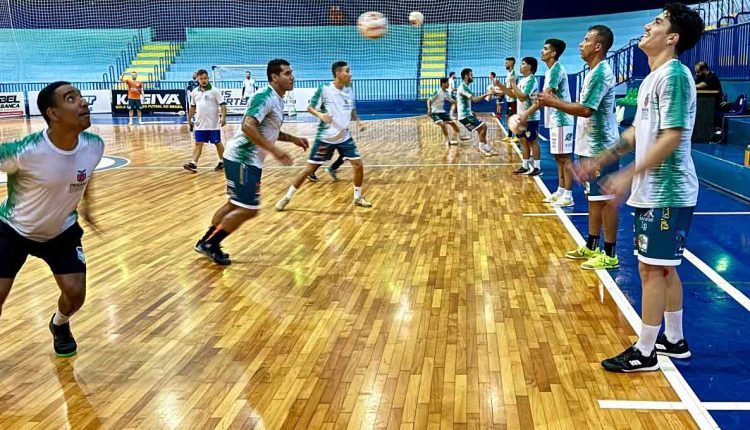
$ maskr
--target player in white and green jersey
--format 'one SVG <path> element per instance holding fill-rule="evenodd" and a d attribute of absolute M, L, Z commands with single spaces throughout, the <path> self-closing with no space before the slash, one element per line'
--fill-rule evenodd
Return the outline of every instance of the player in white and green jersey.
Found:
<path fill-rule="evenodd" d="M 318 167 L 330 159 L 336 151 L 352 164 L 354 171 L 354 194 L 353 205 L 361 207 L 369 207 L 373 205 L 363 197 L 361 189 L 364 181 L 364 169 L 358 149 L 349 129 L 349 125 L 352 120 L 356 122 L 360 131 L 365 129 L 356 113 L 354 93 L 351 84 L 352 76 L 349 64 L 344 61 L 337 61 L 332 64 L 331 69 L 334 79 L 331 83 L 320 85 L 311 99 L 308 108 L 308 112 L 320 119 L 316 137 L 310 152 L 306 168 L 298 174 L 285 196 L 276 203 L 276 211 L 283 211 L 298 189 L 310 175 L 315 173 Z"/>
<path fill-rule="evenodd" d="M 464 125 L 469 132 L 478 131 L 480 144 L 479 150 L 482 155 L 487 156 L 494 156 L 499 154 L 487 142 L 487 125 L 476 117 L 472 112 L 472 102 L 479 102 L 485 97 L 492 94 L 491 90 L 481 95 L 475 96 L 472 92 L 469 86 L 473 81 L 473 73 L 472 69 L 466 68 L 461 71 L 462 82 L 457 89 L 457 112 L 459 122 Z"/>
<path fill-rule="evenodd" d="M 522 60 L 520 70 L 523 77 L 519 82 L 509 81 L 510 87 L 500 86 L 501 90 L 506 94 L 510 94 L 517 99 L 517 110 L 519 119 L 526 123 L 524 132 L 518 135 L 520 139 L 522 150 L 522 166 L 512 174 L 534 176 L 541 175 L 540 151 L 538 143 L 538 129 L 540 117 L 535 101 L 538 94 L 538 83 L 535 77 L 538 65 L 537 59 L 525 56 Z"/>
<path fill-rule="evenodd" d="M 615 78 L 609 65 L 604 59 L 614 40 L 613 32 L 607 27 L 602 25 L 591 26 L 579 46 L 582 58 L 587 64 L 590 70 L 586 75 L 577 103 L 570 103 L 545 94 L 540 95 L 538 102 L 542 105 L 577 116 L 576 145 L 575 151 L 581 162 L 585 163 L 588 158 L 600 155 L 618 141 L 619 136 L 615 116 Z M 599 183 L 610 174 L 617 171 L 619 164 L 613 163 L 599 170 L 596 177 L 592 178 L 584 184 L 589 203 L 589 219 L 588 236 L 586 244 L 566 253 L 566 258 L 586 260 L 581 267 L 585 269 L 613 269 L 619 267 L 619 260 L 616 254 L 616 246 L 618 219 L 617 205 L 612 196 L 603 191 Z M 600 233 L 603 228 L 604 234 L 604 251 L 600 251 Z"/>
<path fill-rule="evenodd" d="M 511 82 L 516 80 L 515 65 L 516 62 L 515 57 L 508 57 L 505 59 L 506 79 L 506 86 L 509 87 Z M 505 94 L 504 98 L 506 106 L 506 125 L 509 118 L 517 113 L 516 111 L 517 103 L 516 98 L 509 94 Z M 506 126 L 507 136 L 502 140 L 509 142 L 513 141 L 514 137 L 512 131 Z"/>
<path fill-rule="evenodd" d="M 619 372 L 652 371 L 659 369 L 657 353 L 681 359 L 691 355 L 682 330 L 682 285 L 675 269 L 681 262 L 698 194 L 698 181 L 690 150 L 696 110 L 696 89 L 690 69 L 679 62 L 678 55 L 696 45 L 703 31 L 704 22 L 696 11 L 680 3 L 669 3 L 646 27 L 638 47 L 647 55 L 651 71 L 641 84 L 638 93 L 638 105 L 633 126 L 622 134 L 618 143 L 595 159 L 579 165 L 578 174 L 586 177 L 600 166 L 613 163 L 623 154 L 635 148 L 635 162 L 609 177 L 603 186 L 611 194 L 621 198 L 630 190 L 629 205 L 634 207 L 635 250 L 638 257 L 643 294 L 641 314 L 643 322 L 638 342 L 617 356 L 604 360 L 601 365 L 608 371 Z M 661 319 L 665 319 L 665 332 L 660 335 Z"/>
<path fill-rule="evenodd" d="M 50 268 L 61 291 L 57 309 L 49 324 L 55 352 L 59 357 L 69 357 L 77 353 L 77 344 L 71 332 L 69 319 L 84 303 L 86 292 L 86 262 L 81 240 L 84 232 L 78 223 L 78 214 L 94 228 L 87 207 L 87 191 L 95 168 L 101 160 L 105 144 L 99 136 L 85 131 L 91 124 L 88 104 L 77 88 L 66 82 L 59 81 L 48 85 L 40 91 L 37 101 L 38 108 L 48 125 L 47 129 L 29 135 L 22 139 L 0 145 L 0 170 L 8 174 L 8 195 L 0 205 L 0 312 L 18 273 L 29 255 L 42 259 Z"/>
<path fill-rule="evenodd" d="M 440 78 L 440 88 L 433 93 L 427 100 L 427 106 L 428 114 L 434 123 L 440 127 L 448 145 L 457 144 L 459 130 L 457 126 L 452 120 L 449 114 L 445 109 L 445 103 L 455 104 L 455 100 L 449 93 L 449 78 Z M 446 124 L 449 124 L 454 131 L 454 139 L 450 139 L 450 136 Z"/>
<path fill-rule="evenodd" d="M 268 63 L 267 70 L 268 86 L 254 94 L 242 121 L 241 127 L 232 139 L 227 142 L 224 158 L 228 200 L 214 215 L 209 228 L 202 238 L 197 242 L 194 249 L 221 265 L 231 264 L 230 257 L 221 250 L 221 242 L 248 220 L 255 217 L 260 207 L 260 187 L 263 163 L 268 153 L 285 165 L 291 165 L 293 161 L 288 154 L 276 146 L 276 140 L 291 142 L 306 150 L 309 146 L 307 139 L 294 136 L 281 131 L 283 120 L 283 98 L 286 92 L 292 90 L 294 86 L 293 70 L 288 62 L 282 59 L 274 59 Z"/>

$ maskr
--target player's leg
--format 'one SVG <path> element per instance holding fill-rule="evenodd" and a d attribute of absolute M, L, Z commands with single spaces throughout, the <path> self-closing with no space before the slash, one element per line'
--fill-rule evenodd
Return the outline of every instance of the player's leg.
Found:
<path fill-rule="evenodd" d="M 128 115 L 129 119 L 128 124 L 132 124 L 133 122 L 133 116 L 136 104 L 134 99 L 128 99 Z"/>
<path fill-rule="evenodd" d="M 59 235 L 49 241 L 34 244 L 30 249 L 30 253 L 45 261 L 50 268 L 60 290 L 57 309 L 50 320 L 49 328 L 53 336 L 53 344 L 55 352 L 58 357 L 67 357 L 77 354 L 77 344 L 72 334 L 69 319 L 84 305 L 86 294 L 86 260 L 81 240 L 83 235 L 83 231 L 79 224 L 75 223 Z"/>
<path fill-rule="evenodd" d="M 137 101 L 136 99 L 136 107 L 138 119 L 138 123 L 141 124 L 142 124 L 142 102 L 139 98 Z"/>
<path fill-rule="evenodd" d="M 221 140 L 221 130 L 211 130 L 209 138 L 209 143 L 214 144 L 216 148 L 217 155 L 219 160 L 217 164 L 214 169 L 215 171 L 219 171 L 223 170 L 224 166 L 223 158 L 224 152 L 224 146 Z"/>
<path fill-rule="evenodd" d="M 30 241 L 20 235 L 4 222 L 0 221 L 0 318 L 2 315 L 2 308 L 9 294 L 17 274 L 25 262 L 29 252 L 28 247 Z"/>
<path fill-rule="evenodd" d="M 354 205 L 362 207 L 370 207 L 373 205 L 362 196 L 362 188 L 364 181 L 364 169 L 360 154 L 354 140 L 350 138 L 350 139 L 338 145 L 338 149 L 343 157 L 352 164 L 354 172 L 354 197 L 353 201 Z"/>
<path fill-rule="evenodd" d="M 529 168 L 530 154 L 531 152 L 529 143 L 525 137 L 521 134 L 519 141 L 520 142 L 522 155 L 521 156 L 522 161 L 521 166 L 517 170 L 513 171 L 513 175 L 523 175 L 527 173 L 532 169 Z"/>
<path fill-rule="evenodd" d="M 526 174 L 529 176 L 537 176 L 542 174 L 540 159 L 540 148 L 538 142 L 538 132 L 539 120 L 535 121 L 528 121 L 527 125 L 526 138 L 529 143 L 532 158 L 529 162 L 530 171 Z"/>
<path fill-rule="evenodd" d="M 338 169 L 345 163 L 345 158 L 340 149 L 338 149 L 338 156 L 336 160 L 327 168 L 325 170 L 334 182 L 337 182 L 339 179 L 337 175 Z"/>
<path fill-rule="evenodd" d="M 183 168 L 194 173 L 198 172 L 197 171 L 197 166 L 202 153 L 202 151 L 205 139 L 202 135 L 199 130 L 195 130 L 195 140 L 193 147 L 192 158 L 189 162 L 184 164 Z"/>
<path fill-rule="evenodd" d="M 444 122 L 440 120 L 437 124 L 440 128 L 445 140 L 445 142 L 448 146 L 450 144 L 450 140 L 448 131 L 446 126 Z"/>
<path fill-rule="evenodd" d="M 616 172 L 618 168 L 617 163 L 603 167 L 600 171 L 598 176 L 588 182 L 588 196 L 590 203 L 590 223 L 594 223 L 592 228 L 596 228 L 596 235 L 602 228 L 604 236 L 602 252 L 596 253 L 592 258 L 581 265 L 582 268 L 591 270 L 604 269 L 613 269 L 619 267 L 619 260 L 616 254 L 616 246 L 618 219 L 618 208 L 613 195 L 608 194 L 601 189 L 601 182 L 609 175 Z M 599 242 L 598 235 L 596 241 Z"/>
<path fill-rule="evenodd" d="M 311 148 L 307 162 L 304 170 L 297 175 L 287 191 L 286 195 L 277 202 L 275 208 L 278 211 L 283 211 L 288 203 L 292 200 L 293 196 L 309 176 L 314 174 L 321 165 L 330 160 L 337 145 L 325 142 L 317 138 Z"/>
<path fill-rule="evenodd" d="M 450 143 L 455 144 L 457 144 L 460 137 L 460 131 L 457 125 L 454 121 L 450 120 L 448 123 L 453 130 L 453 139 L 450 140 Z"/>

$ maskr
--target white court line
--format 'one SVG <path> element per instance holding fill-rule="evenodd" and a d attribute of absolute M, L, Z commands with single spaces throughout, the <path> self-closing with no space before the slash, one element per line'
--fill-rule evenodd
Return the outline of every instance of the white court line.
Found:
<path fill-rule="evenodd" d="M 702 272 L 721 289 L 734 299 L 747 310 L 750 311 L 750 299 L 741 292 L 722 277 L 715 271 L 691 252 L 686 249 L 683 256 Z"/>
<path fill-rule="evenodd" d="M 682 402 L 648 401 L 603 400 L 599 400 L 599 406 L 604 409 L 629 409 L 652 410 L 686 410 L 687 406 Z M 708 410 L 735 411 L 750 411 L 750 402 L 702 402 L 703 406 Z"/>
<path fill-rule="evenodd" d="M 718 425 L 684 378 L 679 372 L 670 359 L 665 356 L 659 356 L 660 369 L 697 424 L 702 429 L 719 429 Z M 640 334 L 641 324 L 641 319 L 609 273 L 602 269 L 595 271 L 606 289 L 635 332 Z M 586 242 L 561 208 L 554 208 L 555 212 L 576 243 L 580 246 Z M 537 185 L 546 197 L 551 194 L 540 177 L 536 175 L 534 179 Z M 512 146 L 520 157 L 520 151 L 514 143 Z M 498 120 L 498 125 L 502 127 Z"/>
<path fill-rule="evenodd" d="M 471 167 L 504 166 L 514 166 L 518 163 L 457 163 L 453 164 L 445 163 L 437 163 L 433 164 L 365 164 L 365 168 L 419 168 L 442 167 Z M 123 168 L 127 170 L 183 170 L 184 168 L 180 166 L 129 166 Z M 268 166 L 263 168 L 263 170 L 272 170 L 299 169 L 306 167 L 303 165 L 295 165 L 293 166 Z M 198 170 L 213 170 L 213 167 L 199 167 Z M 348 166 L 342 166 L 346 168 Z"/>
<path fill-rule="evenodd" d="M 724 215 L 729 216 L 735 216 L 740 215 L 745 216 L 750 215 L 750 212 L 694 212 L 693 216 L 694 215 L 699 216 L 720 216 Z M 557 213 L 526 213 L 521 216 L 534 217 L 548 217 L 557 216 Z M 571 216 L 588 216 L 588 213 L 584 213 L 566 212 L 566 215 Z M 633 215 L 632 211 L 630 215 Z"/>

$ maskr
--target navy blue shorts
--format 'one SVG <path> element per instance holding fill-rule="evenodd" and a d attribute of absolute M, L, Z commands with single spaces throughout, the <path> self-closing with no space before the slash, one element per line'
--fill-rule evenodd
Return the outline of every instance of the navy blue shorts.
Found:
<path fill-rule="evenodd" d="M 615 162 L 601 168 L 588 181 L 584 183 L 584 191 L 587 196 L 589 201 L 606 201 L 614 199 L 615 196 L 604 192 L 601 188 L 602 181 L 604 181 L 608 175 L 615 173 L 619 170 L 619 162 Z M 579 160 L 582 161 L 591 157 L 579 156 Z"/>
<path fill-rule="evenodd" d="M 221 130 L 195 130 L 194 134 L 195 142 L 216 144 L 221 143 Z"/>
<path fill-rule="evenodd" d="M 356 160 L 361 158 L 354 140 L 351 138 L 341 143 L 335 144 L 328 143 L 318 139 L 316 139 L 311 148 L 309 157 L 307 162 L 311 164 L 323 164 L 332 158 L 334 151 L 338 151 L 341 156 L 346 160 Z"/>
<path fill-rule="evenodd" d="M 439 113 L 432 113 L 431 115 L 431 119 L 432 119 L 434 123 L 439 124 L 443 122 L 449 122 L 452 120 L 450 116 L 447 112 L 443 112 Z"/>
<path fill-rule="evenodd" d="M 262 169 L 250 164 L 245 164 L 234 161 L 228 159 L 224 159 L 225 167 L 224 169 L 227 182 L 227 193 L 230 203 L 248 209 L 260 209 L 260 192 Z"/>
<path fill-rule="evenodd" d="M 128 102 L 128 109 L 131 110 L 141 110 L 142 108 L 142 104 L 140 99 L 129 99 Z"/>
<path fill-rule="evenodd" d="M 694 207 L 681 207 L 677 208 L 636 208 L 634 222 L 634 251 L 640 262 L 656 266 L 676 266 L 681 263 L 693 215 Z"/>
<path fill-rule="evenodd" d="M 464 125 L 467 130 L 471 132 L 483 125 L 484 123 L 480 120 L 474 115 L 469 115 L 464 118 L 459 120 L 460 123 Z"/>
<path fill-rule="evenodd" d="M 532 121 L 528 121 L 526 131 L 517 137 L 523 138 L 530 142 L 536 141 L 538 138 L 538 134 L 539 120 Z"/>
<path fill-rule="evenodd" d="M 41 259 L 49 266 L 53 274 L 58 275 L 77 273 L 86 273 L 86 263 L 81 241 L 83 234 L 82 229 L 77 222 L 54 238 L 44 242 L 37 242 L 22 236 L 6 223 L 0 220 L 0 278 L 13 279 L 23 266 L 28 256 L 32 255 Z"/>

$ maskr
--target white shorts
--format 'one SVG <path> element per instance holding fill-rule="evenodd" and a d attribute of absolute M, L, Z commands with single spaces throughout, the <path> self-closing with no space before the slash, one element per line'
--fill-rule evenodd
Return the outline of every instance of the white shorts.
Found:
<path fill-rule="evenodd" d="M 549 129 L 550 135 L 550 151 L 552 155 L 572 154 L 573 150 L 573 126 L 559 126 Z"/>

